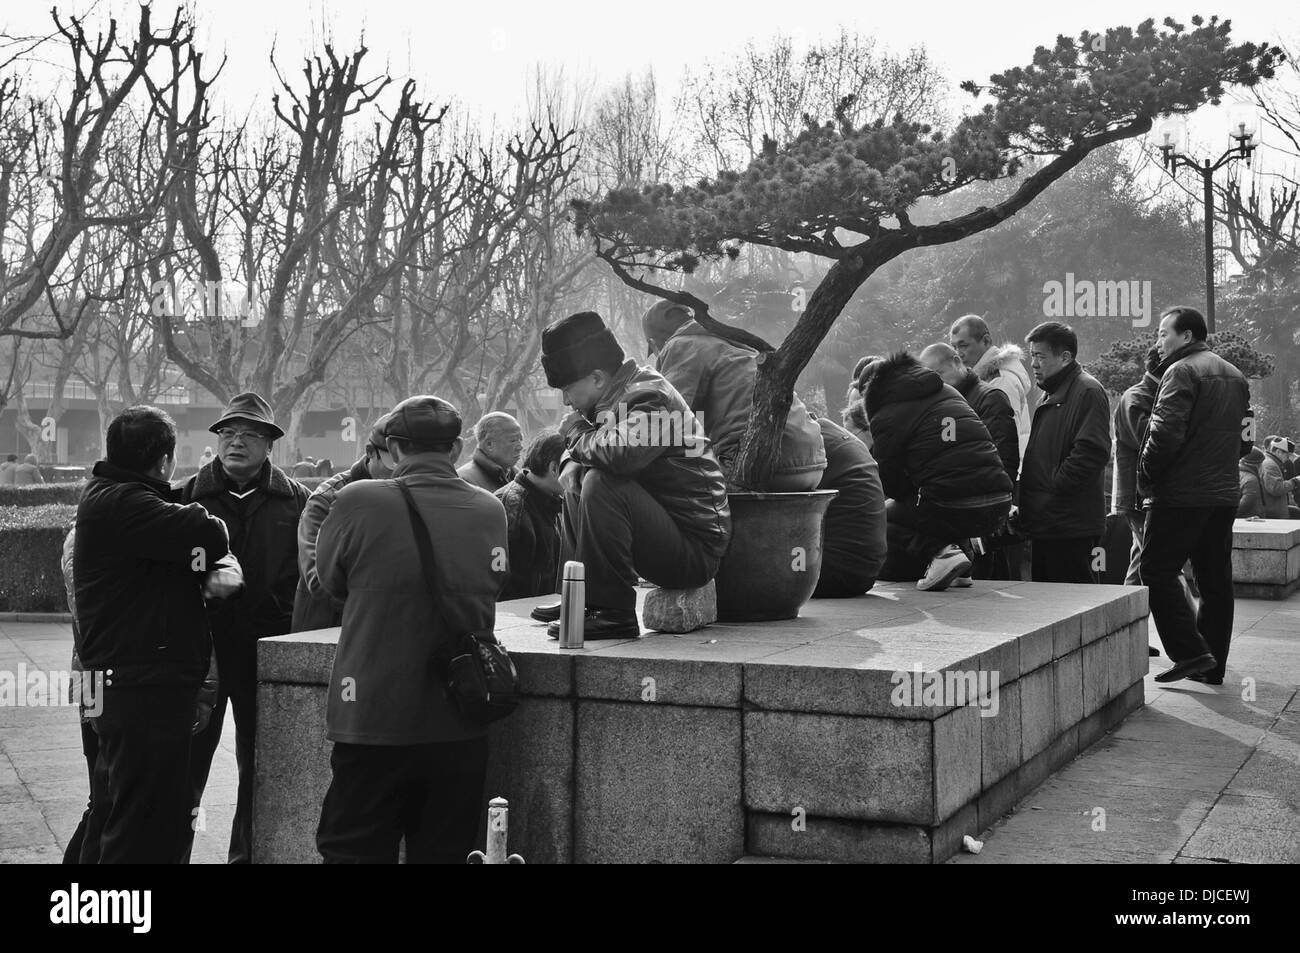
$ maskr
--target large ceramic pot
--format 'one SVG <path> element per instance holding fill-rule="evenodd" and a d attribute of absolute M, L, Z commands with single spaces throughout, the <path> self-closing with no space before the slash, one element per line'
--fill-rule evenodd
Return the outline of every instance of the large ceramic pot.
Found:
<path fill-rule="evenodd" d="M 764 621 L 795 618 L 815 590 L 821 568 L 824 514 L 837 491 L 820 490 L 808 492 L 788 493 L 741 492 L 728 494 L 732 519 L 732 539 L 716 578 L 718 620 L 724 622 Z"/>

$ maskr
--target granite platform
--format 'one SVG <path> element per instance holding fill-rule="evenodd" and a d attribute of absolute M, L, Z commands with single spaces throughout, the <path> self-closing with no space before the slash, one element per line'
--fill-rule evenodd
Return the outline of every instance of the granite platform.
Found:
<path fill-rule="evenodd" d="M 1232 558 L 1234 595 L 1239 598 L 1285 599 L 1300 588 L 1300 520 L 1264 519 L 1259 520 L 1237 519 L 1234 524 L 1234 538 Z"/>
<path fill-rule="evenodd" d="M 976 835 L 1143 702 L 1142 680 L 1148 670 L 1147 591 L 1142 587 L 978 581 L 970 588 L 925 594 L 909 584 L 884 584 L 856 599 L 813 601 L 797 619 L 770 623 L 718 624 L 684 635 L 649 634 L 637 640 L 589 643 L 581 650 L 562 650 L 527 613 L 545 597 L 499 604 L 497 632 L 516 660 L 526 698 L 512 717 L 494 727 L 486 799 L 500 795 L 510 801 L 509 848 L 531 862 L 732 862 L 745 855 L 856 862 L 941 862 L 959 849 L 963 834 Z M 330 773 L 324 727 L 326 690 L 338 629 L 260 640 L 254 836 L 255 862 L 317 862 L 314 834 Z"/>

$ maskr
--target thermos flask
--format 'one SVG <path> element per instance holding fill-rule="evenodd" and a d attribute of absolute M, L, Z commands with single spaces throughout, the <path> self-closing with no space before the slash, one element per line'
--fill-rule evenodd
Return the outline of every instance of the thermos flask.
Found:
<path fill-rule="evenodd" d="M 561 648 L 582 648 L 584 644 L 585 594 L 585 567 L 581 561 L 567 561 L 564 566 L 561 591 L 561 605 L 559 642 Z"/>

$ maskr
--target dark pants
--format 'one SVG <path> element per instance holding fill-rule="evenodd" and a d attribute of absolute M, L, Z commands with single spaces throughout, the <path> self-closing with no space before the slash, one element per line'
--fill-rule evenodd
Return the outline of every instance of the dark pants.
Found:
<path fill-rule="evenodd" d="M 98 814 L 102 818 L 98 862 L 102 864 L 121 863 L 176 864 L 190 828 L 190 801 L 188 779 L 191 732 L 198 689 L 198 684 L 187 688 L 159 687 L 105 690 L 102 713 L 92 721 L 98 744 L 92 787 L 92 817 L 87 826 L 87 838 Z M 83 855 L 87 856 L 88 843 L 83 840 Z"/>
<path fill-rule="evenodd" d="M 1034 539 L 1031 551 L 1031 578 L 1036 582 L 1071 583 L 1098 583 L 1097 575 L 1093 568 L 1095 556 L 1094 551 L 1098 545 L 1098 537 L 1087 537 L 1063 539 L 1042 537 Z"/>
<path fill-rule="evenodd" d="M 405 839 L 406 863 L 464 864 L 475 845 L 483 803 L 488 749 L 487 736 L 463 741 L 404 746 L 388 746 L 335 743 L 331 756 L 332 780 L 324 799 L 317 835 L 317 846 L 325 863 L 397 863 L 400 842 Z"/>
<path fill-rule="evenodd" d="M 962 508 L 949 507 L 926 500 L 915 502 L 889 499 L 886 504 L 888 555 L 878 578 L 894 581 L 908 581 L 922 578 L 931 559 L 950 545 L 965 545 L 971 537 L 987 536 L 995 532 L 1009 511 L 1010 501 L 976 507 Z"/>
<path fill-rule="evenodd" d="M 219 674 L 218 693 L 207 727 L 194 736 L 190 775 L 192 810 L 198 812 L 213 759 L 221 738 L 228 701 L 233 709 L 236 733 L 235 748 L 238 773 L 237 801 L 228 850 L 228 863 L 251 863 L 251 858 L 256 700 L 256 640 L 247 637 L 213 636 Z M 191 829 L 185 853 L 187 863 L 194 833 Z"/>
<path fill-rule="evenodd" d="M 95 816 L 93 795 L 95 768 L 97 762 L 99 742 L 92 721 L 83 718 L 80 725 L 83 754 L 87 763 L 89 796 L 87 807 L 65 850 L 62 864 L 98 863 L 100 834 L 102 827 L 102 814 Z"/>
<path fill-rule="evenodd" d="M 1140 566 L 1141 582 L 1149 588 L 1150 611 L 1167 654 L 1176 663 L 1207 653 L 1213 653 L 1218 665 L 1211 675 L 1224 676 L 1234 616 L 1231 558 L 1236 511 L 1234 506 L 1196 508 L 1158 507 L 1147 510 Z M 1194 615 L 1180 577 L 1180 569 L 1190 559 L 1201 595 Z"/>
<path fill-rule="evenodd" d="M 826 562 L 826 553 L 823 553 L 823 561 L 817 585 L 812 597 L 816 599 L 827 598 L 845 598 L 860 595 L 871 589 L 876 579 L 875 575 L 865 574 L 850 567 L 832 565 Z"/>
<path fill-rule="evenodd" d="M 574 558 L 584 563 L 586 603 L 591 607 L 625 610 L 635 609 L 638 575 L 665 589 L 688 589 L 702 586 L 715 576 L 721 557 L 708 554 L 703 543 L 683 531 L 663 507 L 637 480 L 590 468 L 584 472 L 579 493 L 567 492 L 564 497 L 561 563 Z"/>

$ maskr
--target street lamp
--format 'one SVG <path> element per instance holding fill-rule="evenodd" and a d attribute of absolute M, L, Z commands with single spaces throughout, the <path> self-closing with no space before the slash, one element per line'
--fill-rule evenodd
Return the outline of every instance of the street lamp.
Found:
<path fill-rule="evenodd" d="M 1237 103 L 1228 110 L 1229 137 L 1236 143 L 1213 163 L 1208 159 L 1200 162 L 1186 155 L 1188 137 L 1187 124 L 1181 117 L 1166 120 L 1157 130 L 1164 167 L 1173 177 L 1179 166 L 1185 166 L 1196 171 L 1202 177 L 1205 224 L 1204 251 L 1205 255 L 1206 315 L 1207 328 L 1212 334 L 1215 330 L 1215 306 L 1213 246 L 1213 173 L 1234 159 L 1245 159 L 1248 168 L 1251 163 L 1251 155 L 1257 146 L 1257 116 L 1253 108 L 1246 104 Z"/>

